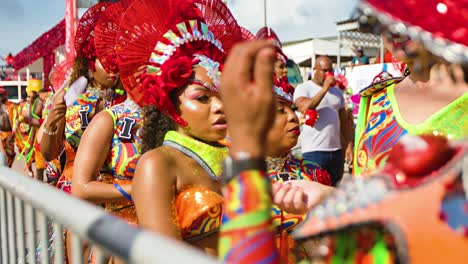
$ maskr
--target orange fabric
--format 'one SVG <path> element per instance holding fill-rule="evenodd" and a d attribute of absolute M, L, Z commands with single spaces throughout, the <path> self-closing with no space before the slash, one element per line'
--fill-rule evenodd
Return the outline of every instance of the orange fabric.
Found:
<path fill-rule="evenodd" d="M 36 149 L 34 154 L 35 156 L 36 169 L 42 170 L 46 169 L 47 164 L 46 161 L 43 156 L 37 148 Z"/>
<path fill-rule="evenodd" d="M 210 232 L 215 231 L 220 228 L 221 222 L 223 198 L 220 194 L 205 188 L 197 187 L 191 187 L 179 193 L 176 198 L 175 204 L 177 216 L 177 221 L 183 238 L 187 239 Z"/>

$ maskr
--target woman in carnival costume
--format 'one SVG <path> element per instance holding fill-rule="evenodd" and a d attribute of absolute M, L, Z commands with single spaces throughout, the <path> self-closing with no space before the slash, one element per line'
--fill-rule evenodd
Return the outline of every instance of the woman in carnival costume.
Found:
<path fill-rule="evenodd" d="M 64 144 L 66 155 L 66 163 L 61 176 L 56 187 L 70 194 L 71 181 L 73 170 L 73 166 L 76 153 L 82 134 L 93 118 L 98 112 L 111 106 L 114 96 L 113 88 L 118 84 L 118 75 L 106 72 L 101 63 L 96 57 L 96 52 L 94 42 L 94 28 L 100 15 L 104 12 L 109 3 L 100 3 L 93 6 L 87 10 L 80 20 L 77 30 L 75 41 L 75 47 L 77 54 L 74 64 L 69 86 L 61 90 L 54 96 L 52 109 L 49 114 L 47 119 L 42 128 L 41 151 L 46 160 L 52 160 L 58 157 L 61 152 L 62 147 Z"/>
<path fill-rule="evenodd" d="M 75 45 L 76 55 L 70 80 L 70 85 L 57 92 L 53 99 L 53 106 L 42 128 L 42 136 L 40 144 L 41 152 L 47 160 L 54 160 L 61 154 L 62 146 L 65 148 L 66 162 L 57 184 L 57 188 L 67 193 L 71 193 L 71 186 L 75 156 L 83 133 L 96 114 L 105 109 L 110 107 L 115 99 L 114 90 L 119 84 L 118 75 L 106 72 L 101 63 L 97 58 L 94 37 L 94 29 L 99 18 L 111 3 L 100 3 L 91 7 L 84 13 L 79 22 L 75 39 Z M 70 233 L 67 231 L 67 255 L 70 256 L 71 244 Z"/>
<path fill-rule="evenodd" d="M 450 1 L 442 1 L 436 2 L 424 0 L 412 1 L 397 1 L 385 2 L 372 0 L 362 4 L 362 14 L 359 19 L 362 28 L 375 34 L 382 34 L 385 46 L 394 55 L 397 60 L 405 63 L 410 74 L 405 78 L 393 78 L 384 72 L 375 78 L 375 83 L 361 91 L 361 100 L 356 132 L 356 146 L 354 164 L 354 175 L 363 175 L 383 167 L 393 146 L 406 134 L 418 135 L 430 133 L 442 134 L 452 139 L 462 139 L 468 136 L 468 117 L 467 113 L 468 93 L 460 74 L 464 73 L 465 81 L 468 77 L 467 54 L 468 36 L 466 26 L 467 21 L 463 14 L 467 9 L 466 3 Z M 408 17 L 408 9 L 412 15 Z M 399 62 L 394 65 L 400 67 Z"/>
<path fill-rule="evenodd" d="M 50 87 L 50 91 L 44 101 L 44 106 L 42 114 L 43 119 L 46 120 L 53 106 L 53 99 L 56 93 L 58 93 L 67 83 L 69 79 L 71 73 L 71 69 L 74 62 L 66 60 L 62 62 L 53 68 L 49 76 Z M 59 156 L 55 159 L 46 162 L 46 167 L 44 172 L 47 183 L 56 186 L 58 180 L 61 174 L 64 165 L 66 161 L 65 152 L 62 146 Z M 37 141 L 39 145 L 39 152 L 40 150 L 40 142 L 42 141 L 43 131 L 42 129 L 39 129 L 37 136 Z"/>
<path fill-rule="evenodd" d="M 25 158 L 27 168 L 30 175 L 31 176 L 42 179 L 42 161 L 40 154 L 37 156 L 35 152 L 36 148 L 36 134 L 43 121 L 42 116 L 43 102 L 39 96 L 39 92 L 42 88 L 42 80 L 32 79 L 28 81 L 27 90 L 27 100 L 21 102 L 16 112 L 15 125 L 15 141 L 21 156 Z M 34 163 L 36 156 L 39 165 L 35 174 L 32 170 L 32 163 Z"/>
<path fill-rule="evenodd" d="M 8 91 L 2 87 L 0 87 L 0 119 L 1 117 L 0 125 L 1 129 L 0 136 L 2 143 L 3 151 L 5 155 L 6 159 L 6 166 L 11 167 L 14 161 L 16 155 L 15 148 L 15 144 L 13 128 L 13 116 L 15 109 L 16 105 L 8 100 L 7 95 L 8 97 Z"/>
<path fill-rule="evenodd" d="M 296 259 L 302 263 L 326 262 L 334 263 L 459 263 L 468 258 L 468 242 L 466 234 L 468 219 L 466 215 L 467 173 L 461 169 L 466 160 L 468 147 L 466 142 L 451 144 L 442 136 L 427 135 L 420 137 L 404 137 L 391 151 L 389 161 L 384 168 L 374 172 L 372 177 L 351 179 L 346 181 L 321 204 L 309 212 L 307 220 L 294 232 L 295 238 L 311 252 L 304 258 Z M 231 156 L 226 173 L 226 210 L 221 233 L 220 252 L 223 260 L 230 263 L 280 263 L 275 247 L 268 209 L 271 205 L 270 188 L 265 166 L 259 163 L 267 148 L 264 137 L 271 123 L 272 99 L 268 101 L 268 76 L 261 77 L 261 70 L 254 70 L 255 82 L 251 82 L 252 76 L 248 76 L 246 68 L 272 66 L 273 54 L 262 49 L 266 44 L 240 46 L 235 54 L 249 54 L 251 58 L 257 53 L 256 62 L 237 56 L 228 58 L 222 82 L 222 98 L 231 98 L 240 87 L 259 89 L 258 96 L 251 91 L 248 96 L 239 95 L 233 100 L 225 101 L 225 110 L 229 124 L 234 128 L 230 131 L 232 139 Z M 332 239 L 334 245 L 328 246 L 322 241 L 317 248 L 316 238 L 330 239 L 335 234 L 339 234 L 347 240 Z M 467 85 L 463 71 L 457 71 L 458 77 L 456 84 L 466 89 Z M 257 113 L 249 113 L 238 109 L 248 109 L 252 104 L 259 108 Z M 258 133 L 250 133 L 251 140 L 244 140 L 246 127 Z M 266 54 L 271 60 L 263 65 L 258 61 L 267 61 Z M 243 220 L 249 218 L 258 220 L 254 223 Z M 466 62 L 461 62 L 461 68 L 454 68 L 462 69 Z M 249 197 L 238 194 L 250 193 Z"/>
<path fill-rule="evenodd" d="M 131 185 L 137 163 L 141 153 L 143 116 L 143 110 L 128 96 L 125 101 L 97 114 L 83 135 L 75 160 L 72 188 L 72 194 L 77 197 L 98 204 L 104 204 L 106 211 L 120 218 L 133 225 L 137 224 L 136 212 L 131 196 Z M 96 47 L 99 58 L 107 72 L 119 73 L 119 69 L 117 65 L 115 43 L 118 27 L 126 9 L 132 1 L 121 1 L 110 5 L 100 18 L 95 30 Z M 95 256 L 93 249 L 89 258 L 91 263 L 95 263 Z"/>
<path fill-rule="evenodd" d="M 227 129 L 223 109 L 223 105 L 218 96 L 219 82 L 223 62 L 227 51 L 237 42 L 242 40 L 241 29 L 224 3 L 219 0 L 181 0 L 177 1 L 161 0 L 156 1 L 144 0 L 135 0 L 128 9 L 120 25 L 120 37 L 117 45 L 120 73 L 124 87 L 137 104 L 145 108 L 143 131 L 143 153 L 137 166 L 130 195 L 135 203 L 139 226 L 170 237 L 183 240 L 210 253 L 215 254 L 218 239 L 217 232 L 221 223 L 222 209 L 222 199 L 219 180 L 222 169 L 222 162 L 229 150 L 217 142 L 225 138 Z"/>
<path fill-rule="evenodd" d="M 277 233 L 277 245 L 283 262 L 291 262 L 291 255 L 294 244 L 291 233 L 303 220 L 309 208 L 307 204 L 294 202 L 298 200 L 307 199 L 305 190 L 313 188 L 317 185 L 311 182 L 317 182 L 324 185 L 331 186 L 330 175 L 316 163 L 305 160 L 300 156 L 292 155 L 291 150 L 297 143 L 300 132 L 298 118 L 293 109 L 293 95 L 294 89 L 289 83 L 287 77 L 286 57 L 281 49 L 281 43 L 272 29 L 264 27 L 250 40 L 255 39 L 261 40 L 272 39 L 276 47 L 276 60 L 274 64 L 274 83 L 273 90 L 276 97 L 276 115 L 272 127 L 268 132 L 266 142 L 267 146 L 266 159 L 268 174 L 273 185 L 273 201 L 277 204 L 272 206 L 273 224 Z M 334 188 L 328 188 L 329 192 Z"/>

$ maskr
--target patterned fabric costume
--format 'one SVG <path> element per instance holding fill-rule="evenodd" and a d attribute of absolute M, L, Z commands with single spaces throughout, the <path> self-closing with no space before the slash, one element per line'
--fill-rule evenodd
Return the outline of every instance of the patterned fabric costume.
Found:
<path fill-rule="evenodd" d="M 302 180 L 318 182 L 326 185 L 331 186 L 331 178 L 327 171 L 322 169 L 319 165 L 313 162 L 306 160 L 301 157 L 297 157 L 290 153 L 285 158 L 276 158 L 266 157 L 268 175 L 272 183 L 281 182 L 286 182 L 292 180 Z M 294 241 L 290 235 L 293 230 L 305 219 L 306 215 L 300 215 L 290 214 L 282 210 L 275 205 L 272 205 L 272 222 L 277 234 L 277 244 L 281 258 L 286 258 L 286 255 L 290 255 L 295 246 Z M 289 263 L 292 263 L 292 258 L 290 257 Z"/>
<path fill-rule="evenodd" d="M 112 90 L 106 90 L 102 91 L 88 86 L 85 92 L 79 96 L 79 98 L 70 106 L 67 109 L 65 117 L 66 121 L 65 128 L 65 141 L 64 143 L 66 155 L 66 163 L 56 187 L 70 194 L 71 188 L 71 183 L 73 171 L 73 166 L 77 148 L 78 148 L 83 132 L 97 113 L 99 105 L 97 104 L 103 100 L 104 102 L 104 107 L 108 109 L 111 105 L 113 95 Z"/>
<path fill-rule="evenodd" d="M 220 227 L 221 223 L 223 197 L 219 194 L 206 188 L 196 187 L 189 187 L 179 192 L 175 198 L 175 210 L 180 231 L 183 239 L 189 241 L 194 241 L 218 231 Z M 222 171 L 222 161 L 227 157 L 228 149 L 224 147 L 215 147 L 173 131 L 169 131 L 166 135 L 164 140 L 163 145 L 177 149 L 186 155 L 194 159 L 205 171 L 210 176 L 213 181 L 219 181 Z"/>
<path fill-rule="evenodd" d="M 439 134 L 447 135 L 449 138 L 458 139 L 462 139 L 468 137 L 468 111 L 466 105 L 468 105 L 468 92 L 443 108 L 422 123 L 417 125 L 411 125 L 404 121 L 399 110 L 398 104 L 395 97 L 395 85 L 391 85 L 361 100 L 356 138 L 356 150 L 354 162 L 355 171 L 354 175 L 364 175 L 379 168 L 382 168 L 388 157 L 388 153 L 401 137 L 408 133 L 418 135 L 435 132 Z"/>
<path fill-rule="evenodd" d="M 468 146 L 465 141 L 465 146 L 458 147 L 443 165 L 423 176 L 411 177 L 402 177 L 403 170 L 392 165 L 372 177 L 348 179 L 326 200 L 310 212 L 307 219 L 294 233 L 299 248 L 305 248 L 308 255 L 298 254 L 297 263 L 353 263 L 421 263 L 437 263 L 441 262 L 456 263 L 468 257 L 468 241 L 466 235 L 468 224 L 468 218 L 463 210 L 466 206 L 467 182 L 466 172 L 460 175 L 460 167 L 466 162 Z M 269 210 L 272 204 L 267 174 L 262 171 L 244 171 L 225 186 L 225 205 L 219 249 L 221 259 L 228 263 L 281 263 L 277 249 L 274 244 L 274 235 Z"/>
<path fill-rule="evenodd" d="M 29 170 L 34 161 L 35 157 L 36 133 L 38 128 L 35 127 L 29 124 L 31 117 L 38 118 L 30 111 L 35 108 L 40 99 L 38 96 L 34 101 L 32 105 L 27 101 L 21 102 L 16 113 L 16 120 L 18 123 L 18 127 L 16 130 L 15 141 L 17 145 L 20 155 L 24 157 L 28 168 Z"/>
<path fill-rule="evenodd" d="M 114 120 L 114 134 L 112 140 L 111 148 L 100 177 L 104 183 L 124 185 L 131 184 L 138 160 L 141 155 L 141 145 L 142 141 L 141 137 L 143 117 L 141 109 L 128 98 L 125 102 L 105 110 Z M 129 223 L 137 225 L 137 221 L 135 208 L 132 201 L 122 198 L 121 201 L 111 202 L 105 203 L 105 210 L 110 213 L 123 219 Z"/>

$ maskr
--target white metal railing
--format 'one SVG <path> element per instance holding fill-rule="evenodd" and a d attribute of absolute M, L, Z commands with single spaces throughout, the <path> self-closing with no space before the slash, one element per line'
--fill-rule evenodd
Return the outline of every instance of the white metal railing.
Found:
<path fill-rule="evenodd" d="M 72 250 L 72 263 L 83 263 L 82 243 L 86 242 L 99 250 L 98 263 L 104 263 L 106 257 L 116 256 L 128 263 L 189 263 L 193 264 L 202 263 L 216 263 L 215 259 L 207 256 L 181 242 L 172 240 L 131 226 L 123 221 L 104 212 L 101 208 L 77 199 L 45 184 L 16 172 L 4 166 L 0 166 L 0 263 L 64 263 L 64 243 L 62 233 L 65 227 L 73 233 Z"/>

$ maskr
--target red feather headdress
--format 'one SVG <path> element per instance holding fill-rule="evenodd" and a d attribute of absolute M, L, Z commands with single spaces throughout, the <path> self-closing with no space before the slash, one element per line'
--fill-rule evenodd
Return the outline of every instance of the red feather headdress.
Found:
<path fill-rule="evenodd" d="M 78 25 L 75 38 L 75 48 L 78 56 L 86 57 L 89 61 L 90 68 L 93 70 L 96 68 L 94 66 L 96 57 L 96 53 L 94 37 L 94 30 L 98 20 L 101 15 L 111 3 L 106 2 L 102 2 L 104 3 L 99 3 L 91 7 L 84 13 L 79 22 Z"/>
<path fill-rule="evenodd" d="M 94 36 L 95 42 L 96 54 L 107 73 L 118 73 L 119 71 L 116 52 L 115 48 L 117 40 L 117 35 L 120 23 L 127 9 L 134 0 L 122 0 L 107 7 L 104 13 L 100 17 L 95 28 Z"/>
<path fill-rule="evenodd" d="M 141 106 L 152 104 L 176 121 L 180 125 L 186 125 L 185 121 L 179 115 L 169 96 L 172 91 L 193 82 L 193 65 L 198 64 L 204 67 L 216 86 L 219 79 L 223 61 L 227 53 L 235 43 L 243 40 L 241 30 L 235 19 L 225 4 L 220 0 L 135 0 L 128 8 L 120 25 L 117 47 L 117 54 L 121 77 L 124 87 L 133 99 Z M 210 86 L 195 80 L 199 84 L 216 91 L 217 87 Z"/>

